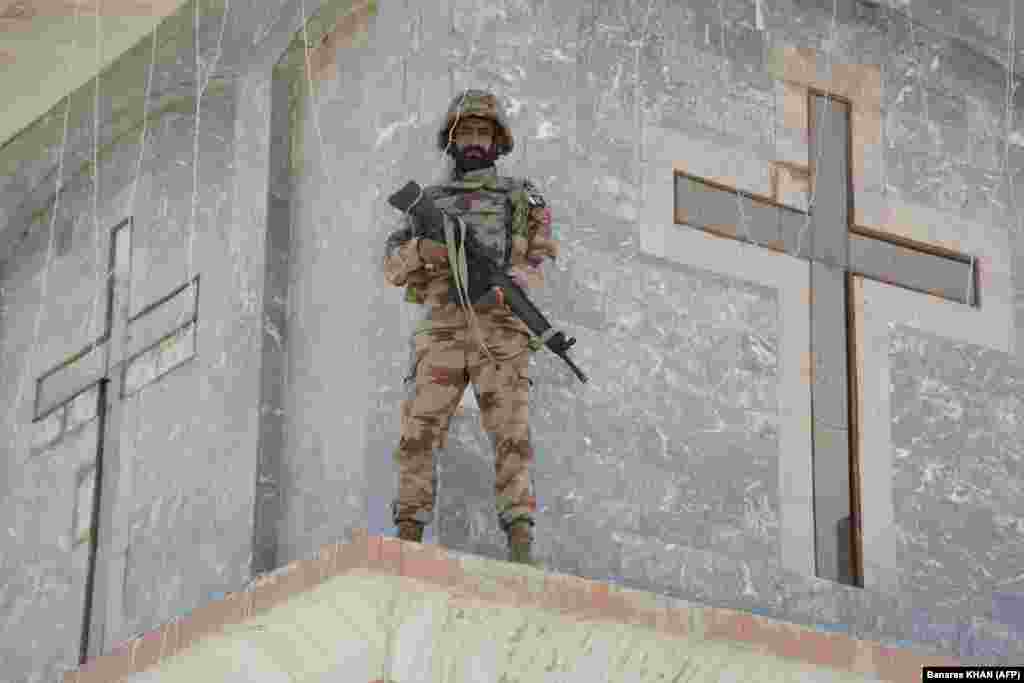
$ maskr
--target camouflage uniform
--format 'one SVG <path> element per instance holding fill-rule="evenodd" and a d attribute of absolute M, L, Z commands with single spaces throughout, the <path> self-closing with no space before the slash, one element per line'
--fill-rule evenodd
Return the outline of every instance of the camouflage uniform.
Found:
<path fill-rule="evenodd" d="M 406 301 L 430 307 L 428 316 L 413 335 L 414 366 L 406 382 L 414 382 L 412 393 L 402 406 L 401 437 L 395 455 L 399 468 L 398 495 L 392 510 L 395 524 L 411 521 L 427 524 L 431 521 L 435 492 L 433 449 L 445 447 L 450 420 L 469 381 L 473 383 L 483 425 L 495 447 L 496 499 L 499 521 L 506 534 L 517 521 L 527 521 L 531 527 L 536 506 L 529 469 L 533 457 L 528 424 L 529 354 L 539 347 L 526 326 L 500 303 L 474 305 L 476 330 L 449 285 L 448 251 L 445 244 L 412 237 L 412 225 L 389 236 L 383 268 L 389 284 L 405 287 Z M 448 215 L 459 216 L 487 249 L 492 260 L 503 265 L 524 289 L 540 287 L 544 280 L 540 267 L 545 258 L 557 258 L 559 245 L 552 237 L 550 209 L 530 181 L 499 176 L 493 166 L 465 173 L 445 184 L 424 188 L 424 194 Z M 492 95 L 469 90 L 461 100 L 461 117 L 486 116 L 497 123 L 496 144 L 500 153 L 511 151 L 513 141 Z M 438 140 L 443 149 L 455 119 L 451 109 Z M 483 341 L 491 355 L 480 346 Z"/>

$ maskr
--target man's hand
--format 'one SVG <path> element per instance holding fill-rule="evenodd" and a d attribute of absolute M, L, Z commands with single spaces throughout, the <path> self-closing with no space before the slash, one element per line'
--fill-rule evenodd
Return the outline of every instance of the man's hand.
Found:
<path fill-rule="evenodd" d="M 426 238 L 419 238 L 418 253 L 420 259 L 428 270 L 440 267 L 444 267 L 448 265 L 448 253 L 446 245 L 440 242 Z"/>

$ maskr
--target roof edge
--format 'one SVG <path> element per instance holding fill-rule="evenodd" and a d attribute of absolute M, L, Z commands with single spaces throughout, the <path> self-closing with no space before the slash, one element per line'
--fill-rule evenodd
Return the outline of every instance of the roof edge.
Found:
<path fill-rule="evenodd" d="M 153 667 L 223 629 L 260 614 L 335 577 L 355 571 L 412 578 L 492 605 L 539 609 L 582 620 L 627 624 L 652 630 L 663 635 L 739 644 L 755 651 L 887 681 L 918 680 L 922 666 L 957 666 L 959 659 L 924 655 L 909 650 L 853 638 L 843 633 L 806 627 L 739 610 L 708 607 L 643 591 L 447 550 L 441 547 L 370 535 L 363 529 L 349 543 L 323 545 L 315 558 L 297 561 L 253 580 L 244 590 L 210 602 L 177 619 L 123 643 L 64 676 L 65 683 L 112 683 Z"/>

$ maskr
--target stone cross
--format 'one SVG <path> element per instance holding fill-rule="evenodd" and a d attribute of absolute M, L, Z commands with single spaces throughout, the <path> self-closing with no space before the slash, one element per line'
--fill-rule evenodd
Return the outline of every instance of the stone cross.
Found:
<path fill-rule="evenodd" d="M 43 449 L 84 422 L 98 418 L 98 440 L 92 475 L 81 476 L 78 494 L 82 500 L 75 507 L 78 518 L 72 526 L 89 540 L 89 562 L 86 580 L 81 659 L 101 654 L 105 636 L 118 629 L 122 617 L 121 588 L 126 566 L 127 530 L 117 527 L 114 520 L 121 466 L 120 445 L 124 400 L 139 389 L 195 356 L 198 278 L 190 280 L 134 316 L 130 316 L 131 249 L 132 221 L 129 217 L 112 230 L 105 325 L 100 337 L 37 380 L 33 422 L 42 423 L 48 437 Z"/>
<path fill-rule="evenodd" d="M 861 586 L 863 574 L 859 530 L 859 491 L 855 441 L 857 430 L 850 417 L 857 398 L 849 393 L 857 384 L 850 379 L 855 367 L 848 300 L 851 278 L 862 276 L 973 306 L 979 304 L 972 257 L 853 225 L 851 102 L 809 88 L 809 166 L 775 163 L 772 178 L 774 198 L 763 197 L 676 170 L 675 185 L 675 221 L 726 237 L 740 239 L 811 261 L 810 294 L 811 338 L 810 361 L 816 575 L 826 579 Z M 778 203 L 780 173 L 803 175 L 804 182 L 813 183 L 813 204 L 806 212 Z"/>

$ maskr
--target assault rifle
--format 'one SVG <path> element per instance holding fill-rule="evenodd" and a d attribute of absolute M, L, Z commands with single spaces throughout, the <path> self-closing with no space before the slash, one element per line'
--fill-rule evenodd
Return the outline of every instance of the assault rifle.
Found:
<path fill-rule="evenodd" d="M 465 233 L 465 253 L 468 276 L 467 286 L 470 304 L 486 302 L 494 287 L 500 288 L 504 301 L 511 310 L 548 349 L 563 360 L 581 382 L 586 383 L 588 378 L 575 364 L 568 355 L 568 351 L 576 342 L 575 338 L 567 338 L 562 331 L 556 331 L 544 316 L 528 298 L 520 286 L 507 274 L 485 255 L 485 251 L 470 230 Z M 421 188 L 415 181 L 411 181 L 400 190 L 388 198 L 388 204 L 403 212 L 408 212 L 417 219 L 418 226 L 416 235 L 446 244 L 444 229 L 444 214 L 427 196 L 421 196 Z M 456 232 L 456 247 L 462 237 Z M 453 276 L 451 286 L 455 286 Z M 454 273 L 455 264 L 451 264 Z"/>

